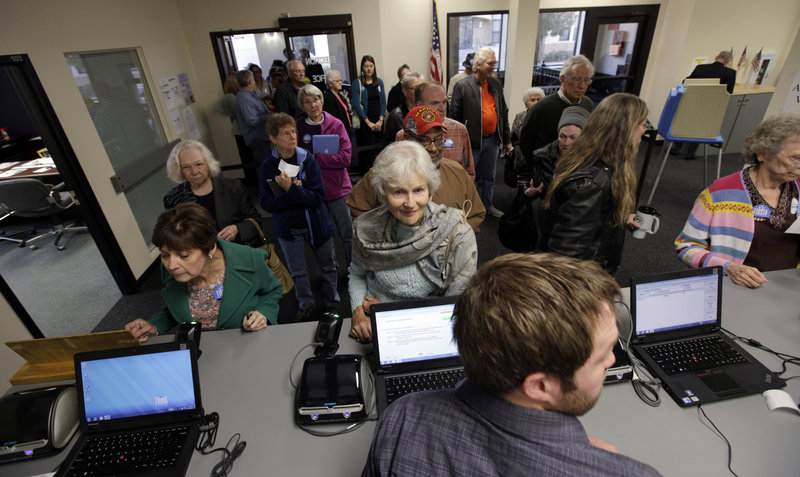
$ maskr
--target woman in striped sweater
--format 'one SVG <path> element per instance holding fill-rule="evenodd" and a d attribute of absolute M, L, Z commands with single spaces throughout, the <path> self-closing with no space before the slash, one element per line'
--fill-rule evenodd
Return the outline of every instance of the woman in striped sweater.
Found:
<path fill-rule="evenodd" d="M 749 167 L 715 181 L 698 197 L 682 231 L 675 241 L 677 255 L 687 266 L 696 267 L 722 265 L 735 284 L 756 288 L 767 281 L 762 272 L 797 267 L 800 262 L 800 234 L 786 232 L 798 217 L 798 194 L 800 183 L 800 115 L 778 115 L 762 122 L 747 138 L 743 148 L 743 160 Z"/>

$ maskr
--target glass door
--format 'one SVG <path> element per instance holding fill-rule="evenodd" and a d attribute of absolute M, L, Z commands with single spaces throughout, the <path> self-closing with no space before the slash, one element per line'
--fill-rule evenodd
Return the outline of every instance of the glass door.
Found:
<path fill-rule="evenodd" d="M 639 93 L 650 48 L 658 12 L 658 4 L 641 6 L 600 8 L 587 10 L 582 37 L 583 41 L 579 51 L 589 58 L 595 67 L 594 81 L 587 92 L 588 96 L 596 103 L 612 93 L 620 92 Z"/>

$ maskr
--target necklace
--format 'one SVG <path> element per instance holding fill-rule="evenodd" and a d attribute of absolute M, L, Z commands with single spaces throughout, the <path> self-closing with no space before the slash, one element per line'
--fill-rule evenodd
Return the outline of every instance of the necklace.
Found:
<path fill-rule="evenodd" d="M 756 186 L 748 169 L 743 173 L 744 183 L 751 198 L 753 209 L 767 207 L 769 212 L 768 220 L 775 230 L 781 231 L 784 226 L 792 195 L 792 191 L 787 182 L 781 186 L 781 190 L 777 207 L 772 207 L 764 198 Z M 764 220 L 765 216 L 760 218 L 756 217 L 756 220 Z"/>

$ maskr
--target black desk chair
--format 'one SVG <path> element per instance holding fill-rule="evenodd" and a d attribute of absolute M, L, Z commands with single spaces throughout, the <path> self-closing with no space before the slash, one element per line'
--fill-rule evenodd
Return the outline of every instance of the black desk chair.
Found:
<path fill-rule="evenodd" d="M 53 217 L 55 225 L 45 233 L 29 239 L 14 238 L 14 237 L 32 230 L 35 234 L 35 229 L 29 229 L 7 236 L 0 236 L 0 240 L 16 242 L 22 247 L 27 246 L 31 249 L 38 248 L 33 242 L 45 237 L 56 235 L 55 246 L 62 251 L 66 246 L 59 243 L 65 231 L 89 231 L 86 226 L 76 226 L 74 222 L 65 224 L 58 215 L 62 211 L 70 208 L 77 203 L 69 193 L 62 194 L 58 191 L 64 188 L 65 184 L 61 183 L 53 187 L 48 186 L 36 179 L 25 179 L 14 179 L 0 182 L 0 221 L 13 216 L 30 218 L 41 217 Z"/>

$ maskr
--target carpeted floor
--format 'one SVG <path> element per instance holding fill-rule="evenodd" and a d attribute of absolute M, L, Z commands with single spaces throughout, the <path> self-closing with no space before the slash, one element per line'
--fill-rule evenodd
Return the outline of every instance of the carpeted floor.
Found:
<path fill-rule="evenodd" d="M 696 197 L 704 187 L 702 158 L 690 162 L 674 156 L 668 159 L 660 184 L 652 204 L 661 213 L 661 224 L 658 232 L 641 240 L 634 239 L 629 235 L 626 240 L 621 267 L 615 277 L 622 287 L 628 286 L 631 277 L 681 269 L 683 265 L 675 257 L 673 241 L 681 229 Z M 141 291 L 137 295 L 123 296 L 101 322 L 95 327 L 94 331 L 120 329 L 127 322 L 138 317 L 146 318 L 162 307 L 159 275 L 155 273 L 146 279 Z M 498 219 L 490 216 L 485 220 L 477 237 L 479 265 L 499 255 L 511 252 L 497 241 Z M 495 205 L 502 210 L 510 206 L 516 191 L 502 183 L 504 160 L 500 160 L 497 170 L 497 185 L 495 195 Z M 289 323 L 295 321 L 298 304 L 292 293 L 281 298 L 279 323 Z M 656 145 L 653 149 L 651 161 L 642 194 L 642 203 L 646 200 L 660 163 L 661 145 Z M 740 154 L 726 154 L 723 158 L 722 176 L 741 168 Z M 310 250 L 307 246 L 307 259 L 313 289 L 319 289 L 322 280 Z M 341 299 L 340 312 L 345 316 L 350 316 L 347 281 L 339 281 L 339 291 Z M 272 238 L 272 221 L 268 218 L 264 218 L 265 233 Z M 639 168 L 643 161 L 647 144 L 643 142 L 639 155 Z M 343 264 L 343 255 L 337 238 L 337 260 Z M 715 170 L 716 158 L 709 155 L 709 171 Z M 251 190 L 252 197 L 257 203 L 257 191 Z M 709 182 L 713 176 L 710 171 Z"/>

